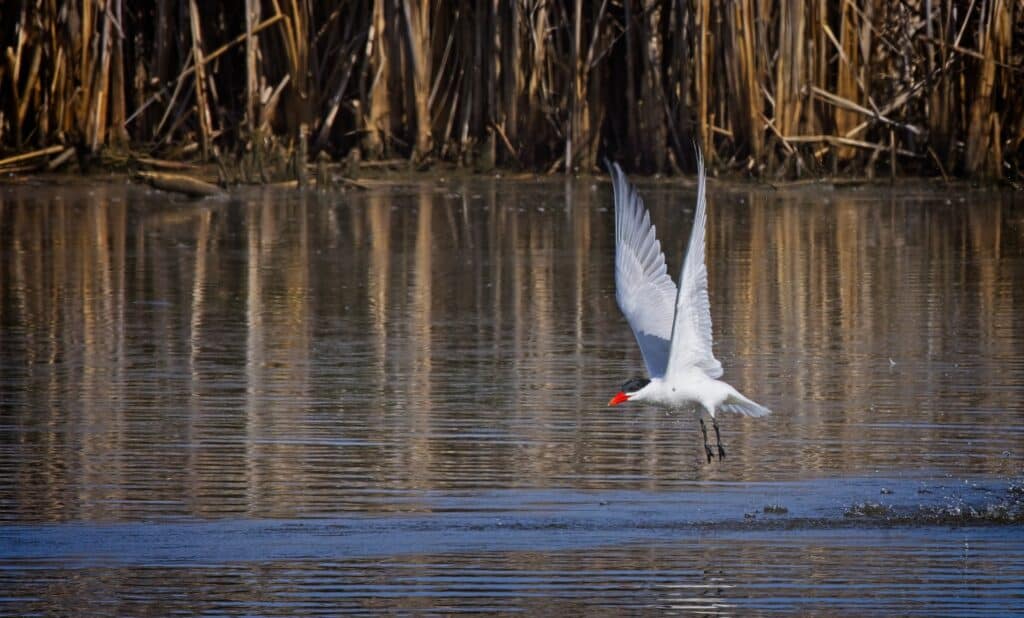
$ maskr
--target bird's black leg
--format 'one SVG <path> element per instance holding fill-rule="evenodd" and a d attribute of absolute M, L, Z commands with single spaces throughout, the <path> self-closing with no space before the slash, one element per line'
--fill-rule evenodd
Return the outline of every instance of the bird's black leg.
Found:
<path fill-rule="evenodd" d="M 713 453 L 708 443 L 707 436 L 706 426 L 704 422 L 702 417 L 699 418 L 702 433 L 703 435 L 703 441 L 708 463 L 712 463 L 711 462 L 713 458 Z"/>
<path fill-rule="evenodd" d="M 716 417 L 712 417 L 713 419 L 713 426 L 716 436 L 718 455 L 719 460 L 725 459 L 726 454 L 721 442 L 719 428 Z M 709 454 L 710 457 L 710 451 Z"/>

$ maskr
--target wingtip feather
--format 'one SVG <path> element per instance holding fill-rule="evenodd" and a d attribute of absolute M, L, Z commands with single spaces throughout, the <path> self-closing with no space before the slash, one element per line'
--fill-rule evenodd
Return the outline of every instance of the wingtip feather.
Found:
<path fill-rule="evenodd" d="M 744 397 L 741 399 L 734 397 L 719 407 L 725 411 L 740 414 L 746 416 L 757 418 L 768 416 L 773 412 L 770 409 Z"/>

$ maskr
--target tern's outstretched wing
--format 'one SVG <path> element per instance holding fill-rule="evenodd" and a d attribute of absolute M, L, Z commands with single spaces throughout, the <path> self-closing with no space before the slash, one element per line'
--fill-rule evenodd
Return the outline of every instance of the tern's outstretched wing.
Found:
<path fill-rule="evenodd" d="M 667 372 L 670 377 L 691 367 L 700 367 L 710 378 L 719 378 L 722 374 L 721 364 L 714 356 L 712 350 L 712 326 L 707 285 L 707 271 L 705 261 L 705 239 L 706 205 L 705 191 L 706 177 L 702 156 L 698 150 L 698 189 L 696 209 L 688 248 L 680 279 L 680 286 L 675 305 L 675 318 L 671 338 L 670 355 Z"/>
<path fill-rule="evenodd" d="M 652 378 L 664 376 L 668 364 L 671 334 L 677 289 L 667 271 L 664 256 L 649 215 L 635 189 L 628 182 L 618 164 L 611 164 L 609 168 L 613 179 L 616 222 L 616 244 L 615 275 L 618 304 L 632 329 L 639 345 L 649 374 Z"/>

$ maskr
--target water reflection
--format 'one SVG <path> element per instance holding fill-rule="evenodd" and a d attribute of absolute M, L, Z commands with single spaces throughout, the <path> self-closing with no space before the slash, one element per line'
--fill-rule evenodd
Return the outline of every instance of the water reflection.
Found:
<path fill-rule="evenodd" d="M 778 195 L 761 190 L 713 192 L 708 234 L 709 273 L 717 352 L 731 383 L 778 412 L 767 420 L 727 418 L 722 425 L 730 457 L 723 465 L 703 466 L 694 419 L 641 408 L 608 411 L 603 404 L 619 382 L 643 369 L 633 338 L 614 304 L 610 189 L 594 182 L 439 181 L 386 190 L 321 197 L 254 191 L 228 201 L 184 202 L 128 185 L 5 188 L 0 203 L 0 498 L 6 520 L 99 520 L 161 516 L 283 517 L 342 511 L 428 510 L 416 492 L 506 487 L 671 488 L 697 480 L 765 480 L 848 474 L 880 468 L 933 468 L 971 474 L 1009 474 L 1020 470 L 1024 425 L 1019 394 L 1024 383 L 1024 333 L 1019 315 L 1024 277 L 1022 210 L 1006 194 L 970 193 L 953 205 L 939 194 L 877 191 Z M 650 184 L 644 190 L 674 273 L 689 227 L 678 211 L 693 198 L 686 187 Z"/>

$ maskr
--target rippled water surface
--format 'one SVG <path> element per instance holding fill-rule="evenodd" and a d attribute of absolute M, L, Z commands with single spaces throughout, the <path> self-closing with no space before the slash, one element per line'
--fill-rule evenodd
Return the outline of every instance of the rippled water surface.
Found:
<path fill-rule="evenodd" d="M 605 180 L 430 180 L 324 196 L 245 189 L 224 200 L 189 201 L 126 184 L 0 186 L 0 614 L 331 614 L 351 610 L 698 610 L 721 613 L 974 614 L 1024 612 L 1024 535 L 1020 527 L 1024 437 L 1024 203 L 1015 193 L 923 187 L 783 190 L 711 186 L 707 246 L 715 348 L 729 382 L 775 412 L 765 419 L 720 418 L 728 459 L 707 465 L 694 414 L 606 404 L 624 380 L 643 371 L 639 351 L 614 301 L 612 192 Z M 673 274 L 678 273 L 692 214 L 693 184 L 641 182 Z"/>

